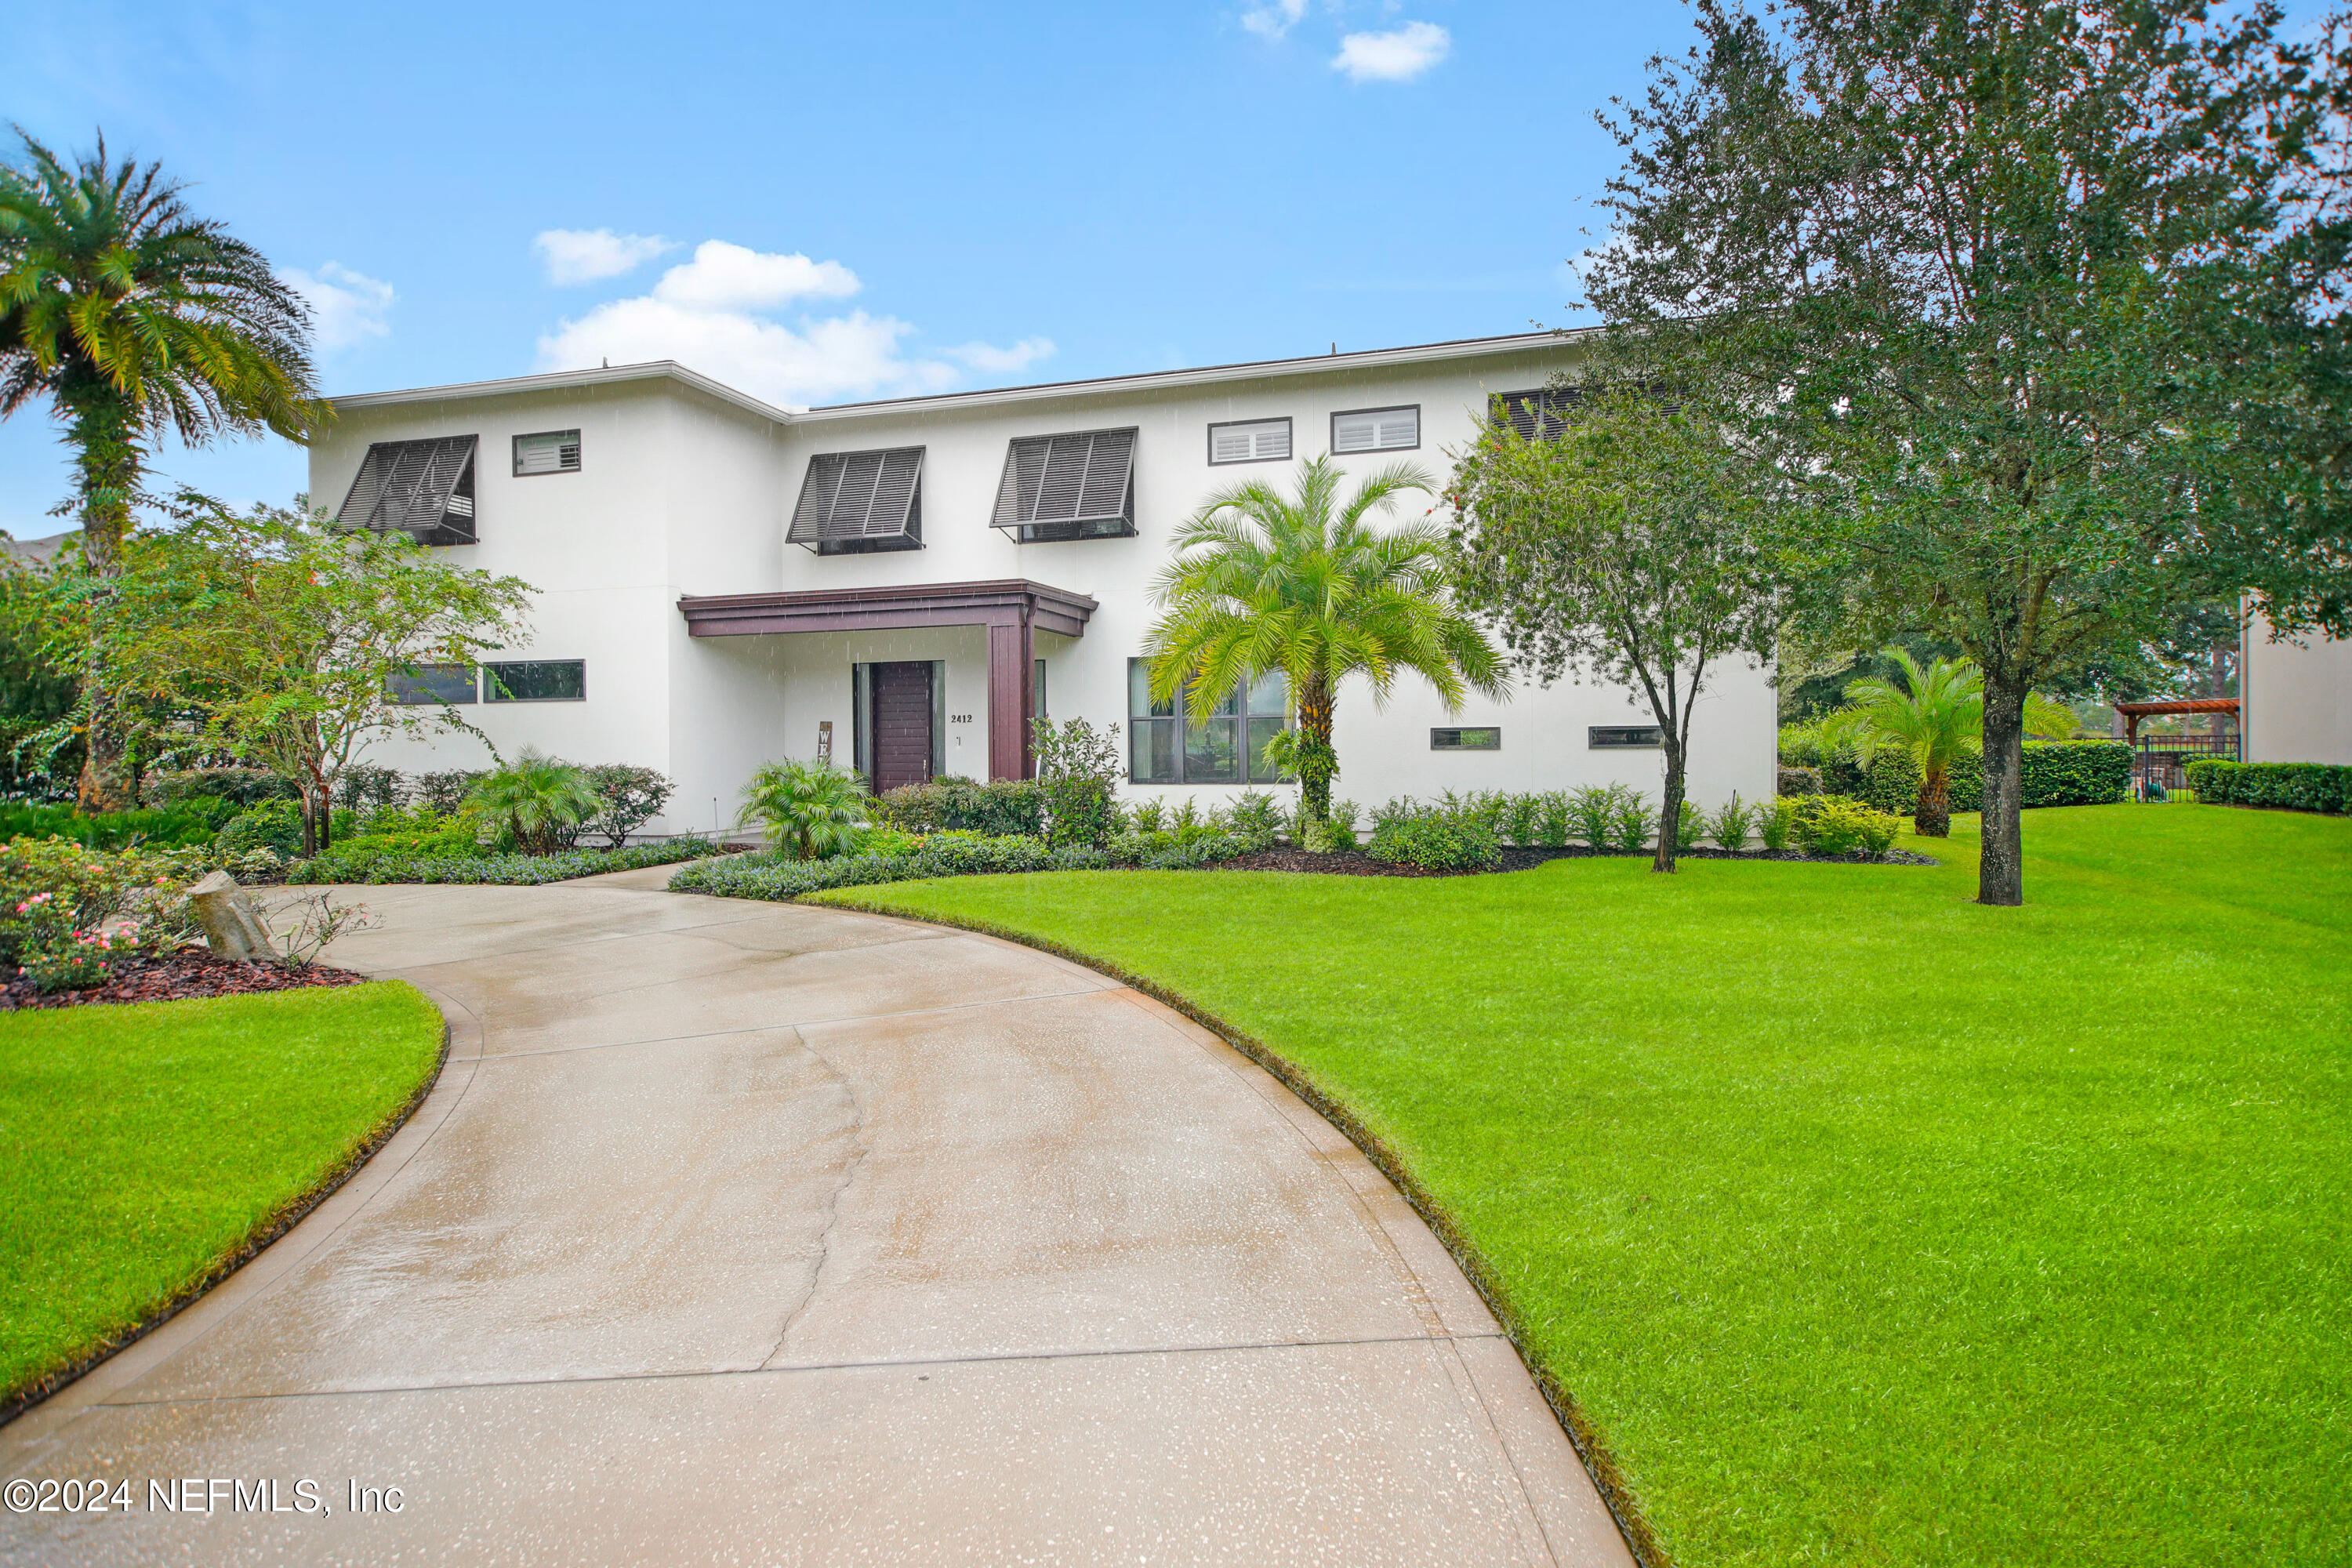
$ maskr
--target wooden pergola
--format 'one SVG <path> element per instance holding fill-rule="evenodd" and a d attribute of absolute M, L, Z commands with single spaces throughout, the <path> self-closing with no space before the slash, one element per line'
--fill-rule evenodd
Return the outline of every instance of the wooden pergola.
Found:
<path fill-rule="evenodd" d="M 2121 702 L 2112 705 L 2124 718 L 2126 725 L 2126 742 L 2136 747 L 2139 721 L 2146 718 L 2210 713 L 2227 713 L 2234 719 L 2240 712 L 2240 700 L 2234 697 L 2135 702 Z"/>

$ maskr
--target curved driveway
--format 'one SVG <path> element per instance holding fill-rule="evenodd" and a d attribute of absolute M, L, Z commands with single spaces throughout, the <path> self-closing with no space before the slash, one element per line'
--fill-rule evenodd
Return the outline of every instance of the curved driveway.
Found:
<path fill-rule="evenodd" d="M 888 1563 L 1624 1563 L 1630 1560 L 1571 1450 L 1497 1328 L 1435 1239 L 1356 1150 L 1265 1073 L 1179 1016 L 1091 972 L 1006 942 L 849 912 L 666 894 L 659 871 L 547 889 L 365 889 L 381 925 L 340 945 L 340 961 L 425 987 L 453 1020 L 452 1058 L 427 1104 L 352 1182 L 200 1305 L 0 1432 L 0 1476 L 131 1479 L 133 1510 L 100 1516 L 0 1514 L 0 1561 Z M 159 1512 L 151 1480 L 211 1498 L 210 1512 Z M 383 1510 L 352 1513 L 353 1487 L 380 1489 Z M 328 1512 L 299 1512 L 308 1479 Z"/>

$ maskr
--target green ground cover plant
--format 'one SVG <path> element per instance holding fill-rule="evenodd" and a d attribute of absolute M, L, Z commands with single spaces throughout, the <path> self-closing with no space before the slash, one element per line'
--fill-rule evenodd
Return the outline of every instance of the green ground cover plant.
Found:
<path fill-rule="evenodd" d="M 1030 933 L 1160 984 L 1268 1046 L 1386 1140 L 1494 1269 L 1534 1360 L 1555 1374 L 1598 1431 L 1672 1561 L 1690 1564 L 2340 1563 L 2352 1526 L 2352 1443 L 2342 1347 L 2352 1341 L 2352 826 L 2339 818 L 2188 805 L 2053 808 L 2024 820 L 2037 902 L 2007 910 L 1975 904 L 1978 821 L 1956 816 L 1949 840 L 1902 839 L 1939 868 L 1694 859 L 1669 879 L 1630 858 L 1570 858 L 1509 875 L 1431 879 L 1129 873 L 956 879 L 824 895 L 824 900 Z"/>
<path fill-rule="evenodd" d="M 354 1155 L 428 1081 L 441 1056 L 442 1021 L 429 1001 L 403 983 L 373 983 L 219 999 L 15 1013 L 0 1017 L 0 1169 L 6 1172 L 6 1201 L 0 1204 L 0 1408 L 136 1327 L 239 1256 L 250 1241 Z"/>
<path fill-rule="evenodd" d="M 701 837 L 680 837 L 614 849 L 578 848 L 546 854 L 390 854 L 370 858 L 363 868 L 354 868 L 331 853 L 289 867 L 284 876 L 288 884 L 309 885 L 340 882 L 505 885 L 533 886 L 609 873 L 677 863 L 720 854 L 721 845 Z"/>

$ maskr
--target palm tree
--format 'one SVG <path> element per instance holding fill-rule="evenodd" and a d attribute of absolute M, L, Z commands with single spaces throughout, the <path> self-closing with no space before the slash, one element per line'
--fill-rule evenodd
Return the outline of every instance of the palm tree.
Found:
<path fill-rule="evenodd" d="M 791 845 L 797 858 L 809 859 L 851 850 L 868 824 L 867 793 L 865 782 L 856 772 L 835 768 L 830 758 L 819 758 L 814 763 L 793 761 L 772 763 L 758 769 L 743 792 L 748 814 L 762 820 L 773 842 Z"/>
<path fill-rule="evenodd" d="M 1890 646 L 1884 653 L 1898 666 L 1901 680 L 1873 677 L 1849 684 L 1845 693 L 1852 706 L 1822 721 L 1824 742 L 1853 743 L 1857 760 L 1866 768 L 1880 749 L 1898 749 L 1912 759 L 1921 779 L 1914 810 L 1915 832 L 1921 837 L 1949 837 L 1949 773 L 1959 756 L 1981 753 L 1984 702 L 1981 671 L 1971 659 L 1937 658 L 1924 671 L 1906 649 Z M 2026 726 L 2032 732 L 2069 734 L 2075 724 L 2072 712 L 2037 695 L 2027 700 Z"/>
<path fill-rule="evenodd" d="M 194 447 L 222 434 L 247 436 L 272 431 L 300 442 L 326 418 L 306 348 L 310 317 L 301 298 L 274 275 L 263 256 L 216 222 L 193 217 L 157 164 L 110 163 L 104 142 L 70 165 L 23 132 L 24 166 L 0 165 L 0 418 L 39 400 L 51 404 L 76 454 L 77 512 L 86 568 L 101 580 L 120 574 L 121 545 L 143 482 L 148 442 L 169 431 Z M 80 791 L 86 808 L 122 805 L 121 742 L 99 668 L 84 671 L 89 741 Z"/>
<path fill-rule="evenodd" d="M 467 794 L 467 804 L 509 829 L 518 847 L 526 853 L 549 853 L 563 846 L 568 831 L 603 810 L 604 804 L 584 769 L 526 748 L 513 760 L 477 779 Z"/>
<path fill-rule="evenodd" d="M 1503 659 L 1471 619 L 1454 609 L 1446 585 L 1444 534 L 1425 520 L 1383 533 L 1367 526 L 1371 514 L 1390 511 L 1400 494 L 1433 488 L 1423 469 L 1402 463 L 1370 475 L 1339 505 L 1343 471 L 1325 455 L 1302 465 L 1295 496 L 1285 496 L 1259 479 L 1213 495 L 1178 531 L 1174 554 L 1154 582 L 1154 599 L 1167 610 L 1146 636 L 1151 695 L 1157 701 L 1212 705 L 1221 694 L 1279 670 L 1287 677 L 1297 725 L 1286 746 L 1309 820 L 1325 820 L 1338 761 L 1331 741 L 1337 688 L 1351 673 L 1368 678 L 1377 700 L 1385 701 L 1401 669 L 1419 673 L 1453 710 L 1470 689 L 1497 698 L 1506 692 Z"/>

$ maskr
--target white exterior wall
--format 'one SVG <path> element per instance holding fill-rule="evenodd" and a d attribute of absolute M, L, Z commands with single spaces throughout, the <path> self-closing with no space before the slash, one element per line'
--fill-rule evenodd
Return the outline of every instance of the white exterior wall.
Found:
<path fill-rule="evenodd" d="M 467 710 L 503 752 L 530 743 L 576 761 L 643 763 L 672 774 L 678 790 L 658 831 L 730 824 L 743 779 L 763 760 L 814 754 L 820 721 L 833 722 L 836 759 L 852 760 L 851 662 L 929 658 L 947 661 L 947 771 L 987 776 L 986 634 L 977 626 L 846 634 L 688 637 L 677 596 L 1023 579 L 1091 596 L 1098 605 L 1080 639 L 1038 634 L 1052 717 L 1126 725 L 1127 668 L 1154 615 L 1149 589 L 1178 525 L 1212 492 L 1251 479 L 1289 487 L 1300 461 L 1328 450 L 1333 412 L 1410 403 L 1421 406 L 1420 448 L 1341 458 L 1351 476 L 1407 460 L 1441 485 L 1494 394 L 1540 385 L 1574 351 L 1551 343 L 1399 364 L 1308 362 L 1208 385 L 1170 384 L 991 394 L 762 418 L 660 374 L 603 384 L 394 403 L 361 399 L 312 450 L 313 496 L 339 504 L 370 441 L 478 433 L 478 544 L 450 549 L 451 559 L 525 578 L 540 589 L 530 642 L 514 656 L 588 660 L 586 702 L 486 705 Z M 1662 763 L 1655 751 L 1590 751 L 1587 726 L 1651 723 L 1645 706 L 1625 689 L 1566 681 L 1449 713 L 1418 677 L 1404 677 L 1384 710 L 1360 679 L 1341 687 L 1335 739 L 1343 770 L 1334 793 L 1370 806 L 1394 795 L 1622 782 L 1655 792 Z M 988 525 L 1009 441 L 1016 436 L 1137 426 L 1135 538 L 1024 545 Z M 811 454 L 923 445 L 921 551 L 822 557 L 782 540 Z M 1740 662 L 1712 679 L 1693 728 L 1692 795 L 1704 805 L 1774 793 L 1778 703 L 1764 670 Z M 1292 419 L 1292 460 L 1213 467 L 1206 458 L 1210 423 L 1284 416 Z M 509 474 L 512 435 L 576 426 L 583 431 L 580 473 L 517 479 Z M 404 770 L 484 764 L 481 744 L 466 738 L 383 743 L 370 758 Z M 1432 752 L 1431 727 L 1499 725 L 1500 752 Z M 1128 795 L 1230 799 L 1241 784 L 1129 785 Z M 1408 497 L 1399 519 L 1429 501 Z"/>
<path fill-rule="evenodd" d="M 2299 641 L 2273 641 L 2270 625 L 2257 613 L 2250 616 L 2241 663 L 2242 721 L 2245 759 L 2250 762 L 2301 762 L 2352 765 L 2352 644 L 2312 634 Z"/>

